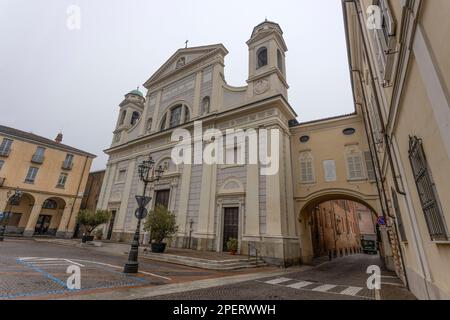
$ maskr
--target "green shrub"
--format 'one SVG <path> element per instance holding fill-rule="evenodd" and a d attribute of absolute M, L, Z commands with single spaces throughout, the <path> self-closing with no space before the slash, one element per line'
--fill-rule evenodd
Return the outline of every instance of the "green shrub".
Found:
<path fill-rule="evenodd" d="M 147 219 L 143 229 L 150 232 L 150 242 L 161 243 L 166 239 L 169 239 L 178 232 L 178 227 L 176 224 L 176 219 L 175 215 L 171 212 L 164 206 L 158 205 L 154 210 L 150 211 Z"/>
<path fill-rule="evenodd" d="M 98 227 L 98 226 L 108 222 L 111 217 L 111 213 L 106 210 L 98 210 L 94 211 L 90 210 L 81 210 L 78 214 L 77 219 L 77 223 L 81 225 L 84 229 L 86 235 L 91 235 L 92 231 Z"/>

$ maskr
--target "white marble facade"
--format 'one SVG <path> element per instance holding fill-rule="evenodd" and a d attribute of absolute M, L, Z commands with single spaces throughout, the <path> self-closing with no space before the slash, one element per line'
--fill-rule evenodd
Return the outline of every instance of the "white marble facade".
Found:
<path fill-rule="evenodd" d="M 170 245 L 201 250 L 223 251 L 224 233 L 231 231 L 225 227 L 224 215 L 228 212 L 238 212 L 236 235 L 239 240 L 241 253 L 247 253 L 249 243 L 254 244 L 265 259 L 278 264 L 289 264 L 298 263 L 300 248 L 294 215 L 292 173 L 290 157 L 290 132 L 288 122 L 297 116 L 288 103 L 285 61 L 286 46 L 281 28 L 276 23 L 265 21 L 254 28 L 250 39 L 247 43 L 249 50 L 249 68 L 248 85 L 243 87 L 232 87 L 226 83 L 224 75 L 224 59 L 228 52 L 222 44 L 180 49 L 145 82 L 144 86 L 147 91 L 145 96 L 138 90 L 130 91 L 120 105 L 119 116 L 111 147 L 105 151 L 109 156 L 98 207 L 115 212 L 114 219 L 105 229 L 110 231 L 110 237 L 115 240 L 127 241 L 132 237 L 137 223 L 134 213 L 137 206 L 134 196 L 141 193 L 143 187 L 138 177 L 137 168 L 140 162 L 151 154 L 157 165 L 162 164 L 166 169 L 160 181 L 151 186 L 149 194 L 152 198 L 149 208 L 153 207 L 158 192 L 168 195 L 167 205 L 176 215 L 180 232 Z M 194 121 L 202 121 L 203 129 L 212 128 L 221 129 L 279 129 L 281 133 L 279 140 L 275 142 L 279 149 L 279 171 L 274 175 L 261 175 L 260 165 L 221 165 L 193 164 L 175 165 L 170 159 L 171 151 L 176 142 L 171 142 L 171 134 L 176 127 L 193 131 Z"/>

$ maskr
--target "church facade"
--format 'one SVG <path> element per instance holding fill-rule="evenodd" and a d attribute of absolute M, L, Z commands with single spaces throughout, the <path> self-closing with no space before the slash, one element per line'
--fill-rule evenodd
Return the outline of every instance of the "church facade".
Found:
<path fill-rule="evenodd" d="M 302 126 L 295 120 L 297 115 L 288 102 L 288 88 L 285 64 L 286 45 L 281 27 L 276 23 L 265 21 L 254 28 L 250 38 L 247 42 L 249 53 L 248 78 L 246 87 L 232 87 L 224 79 L 224 59 L 228 52 L 222 44 L 180 49 L 145 82 L 146 96 L 136 89 L 128 93 L 120 105 L 120 111 L 111 146 L 105 151 L 109 157 L 97 208 L 110 210 L 113 214 L 110 223 L 105 226 L 111 239 L 117 241 L 130 241 L 138 223 L 133 214 L 137 207 L 135 195 L 143 192 L 143 183 L 139 180 L 137 166 L 151 155 L 157 167 L 161 165 L 164 170 L 163 178 L 150 186 L 147 195 L 152 198 L 149 209 L 158 204 L 166 205 L 176 216 L 179 230 L 171 245 L 176 247 L 225 252 L 227 239 L 234 238 L 239 239 L 239 251 L 242 255 L 254 250 L 269 263 L 286 266 L 311 260 L 310 244 L 302 251 L 302 239 L 309 240 L 308 219 L 302 219 L 306 206 L 310 206 L 315 193 L 308 191 L 319 183 L 331 183 L 333 193 L 342 185 L 347 185 L 347 179 L 300 182 L 300 176 L 313 168 L 300 165 L 302 155 L 312 150 L 311 142 L 301 144 Z M 191 163 L 176 164 L 171 156 L 172 151 L 179 141 L 171 137 L 175 130 L 183 129 L 194 135 L 194 140 L 201 142 L 199 151 L 194 149 L 193 158 L 213 141 L 197 135 L 194 128 L 200 122 L 204 132 L 211 128 L 224 133 L 230 129 L 278 131 L 278 135 L 267 137 L 258 136 L 259 147 L 263 139 L 270 152 L 270 160 L 278 166 L 276 171 L 264 174 L 267 164 L 242 162 L 205 164 Z M 306 131 L 311 132 L 334 127 L 328 134 L 334 135 L 349 124 L 361 126 L 362 120 L 357 112 L 344 118 L 328 119 L 324 123 L 308 124 Z M 364 192 L 370 195 L 369 201 L 377 202 L 376 187 L 368 183 L 365 172 L 358 181 L 353 179 L 350 191 L 337 194 L 348 199 L 364 199 Z M 223 153 L 235 159 L 241 156 L 246 160 L 250 159 L 253 143 L 224 147 Z M 354 149 L 360 154 L 368 148 L 363 129 L 357 131 Z M 338 161 L 335 167 L 327 170 L 347 170 Z M 330 143 L 329 152 L 336 154 L 339 147 Z M 354 141 L 342 134 L 342 145 Z M 367 171 L 360 161 L 362 173 Z M 320 200 L 327 194 L 321 193 Z M 301 194 L 311 197 L 302 198 Z M 378 209 L 376 204 L 370 207 Z"/>

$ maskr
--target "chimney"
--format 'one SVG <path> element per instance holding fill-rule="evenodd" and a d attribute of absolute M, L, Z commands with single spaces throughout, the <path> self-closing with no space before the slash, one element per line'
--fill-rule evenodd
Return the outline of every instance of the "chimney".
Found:
<path fill-rule="evenodd" d="M 61 143 L 63 139 L 63 135 L 62 133 L 58 133 L 57 138 L 56 136 L 55 140 L 57 143 Z"/>

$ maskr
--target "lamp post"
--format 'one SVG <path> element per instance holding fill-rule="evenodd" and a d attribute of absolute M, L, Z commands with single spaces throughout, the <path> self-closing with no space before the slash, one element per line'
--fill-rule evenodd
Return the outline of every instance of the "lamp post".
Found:
<path fill-rule="evenodd" d="M 9 206 L 9 210 L 2 213 L 2 221 L 1 219 L 2 224 L 0 227 L 0 242 L 4 240 L 4 236 L 7 224 L 11 214 L 12 207 L 19 202 L 23 194 L 24 193 L 17 188 L 16 189 L 11 197 L 12 190 L 8 191 L 7 196 Z"/>
<path fill-rule="evenodd" d="M 149 160 L 143 161 L 138 167 L 138 172 L 140 180 L 144 182 L 144 188 L 143 192 L 141 196 L 136 195 L 136 199 L 138 204 L 138 208 L 135 212 L 135 215 L 138 220 L 137 227 L 131 244 L 131 248 L 129 253 L 128 260 L 124 267 L 124 273 L 137 273 L 139 264 L 138 261 L 138 253 L 140 237 L 141 220 L 145 218 L 148 213 L 146 207 L 149 202 L 150 202 L 151 198 L 146 196 L 146 190 L 149 183 L 154 183 L 160 179 L 164 171 L 160 165 L 156 170 L 155 167 L 155 162 L 150 155 Z"/>

